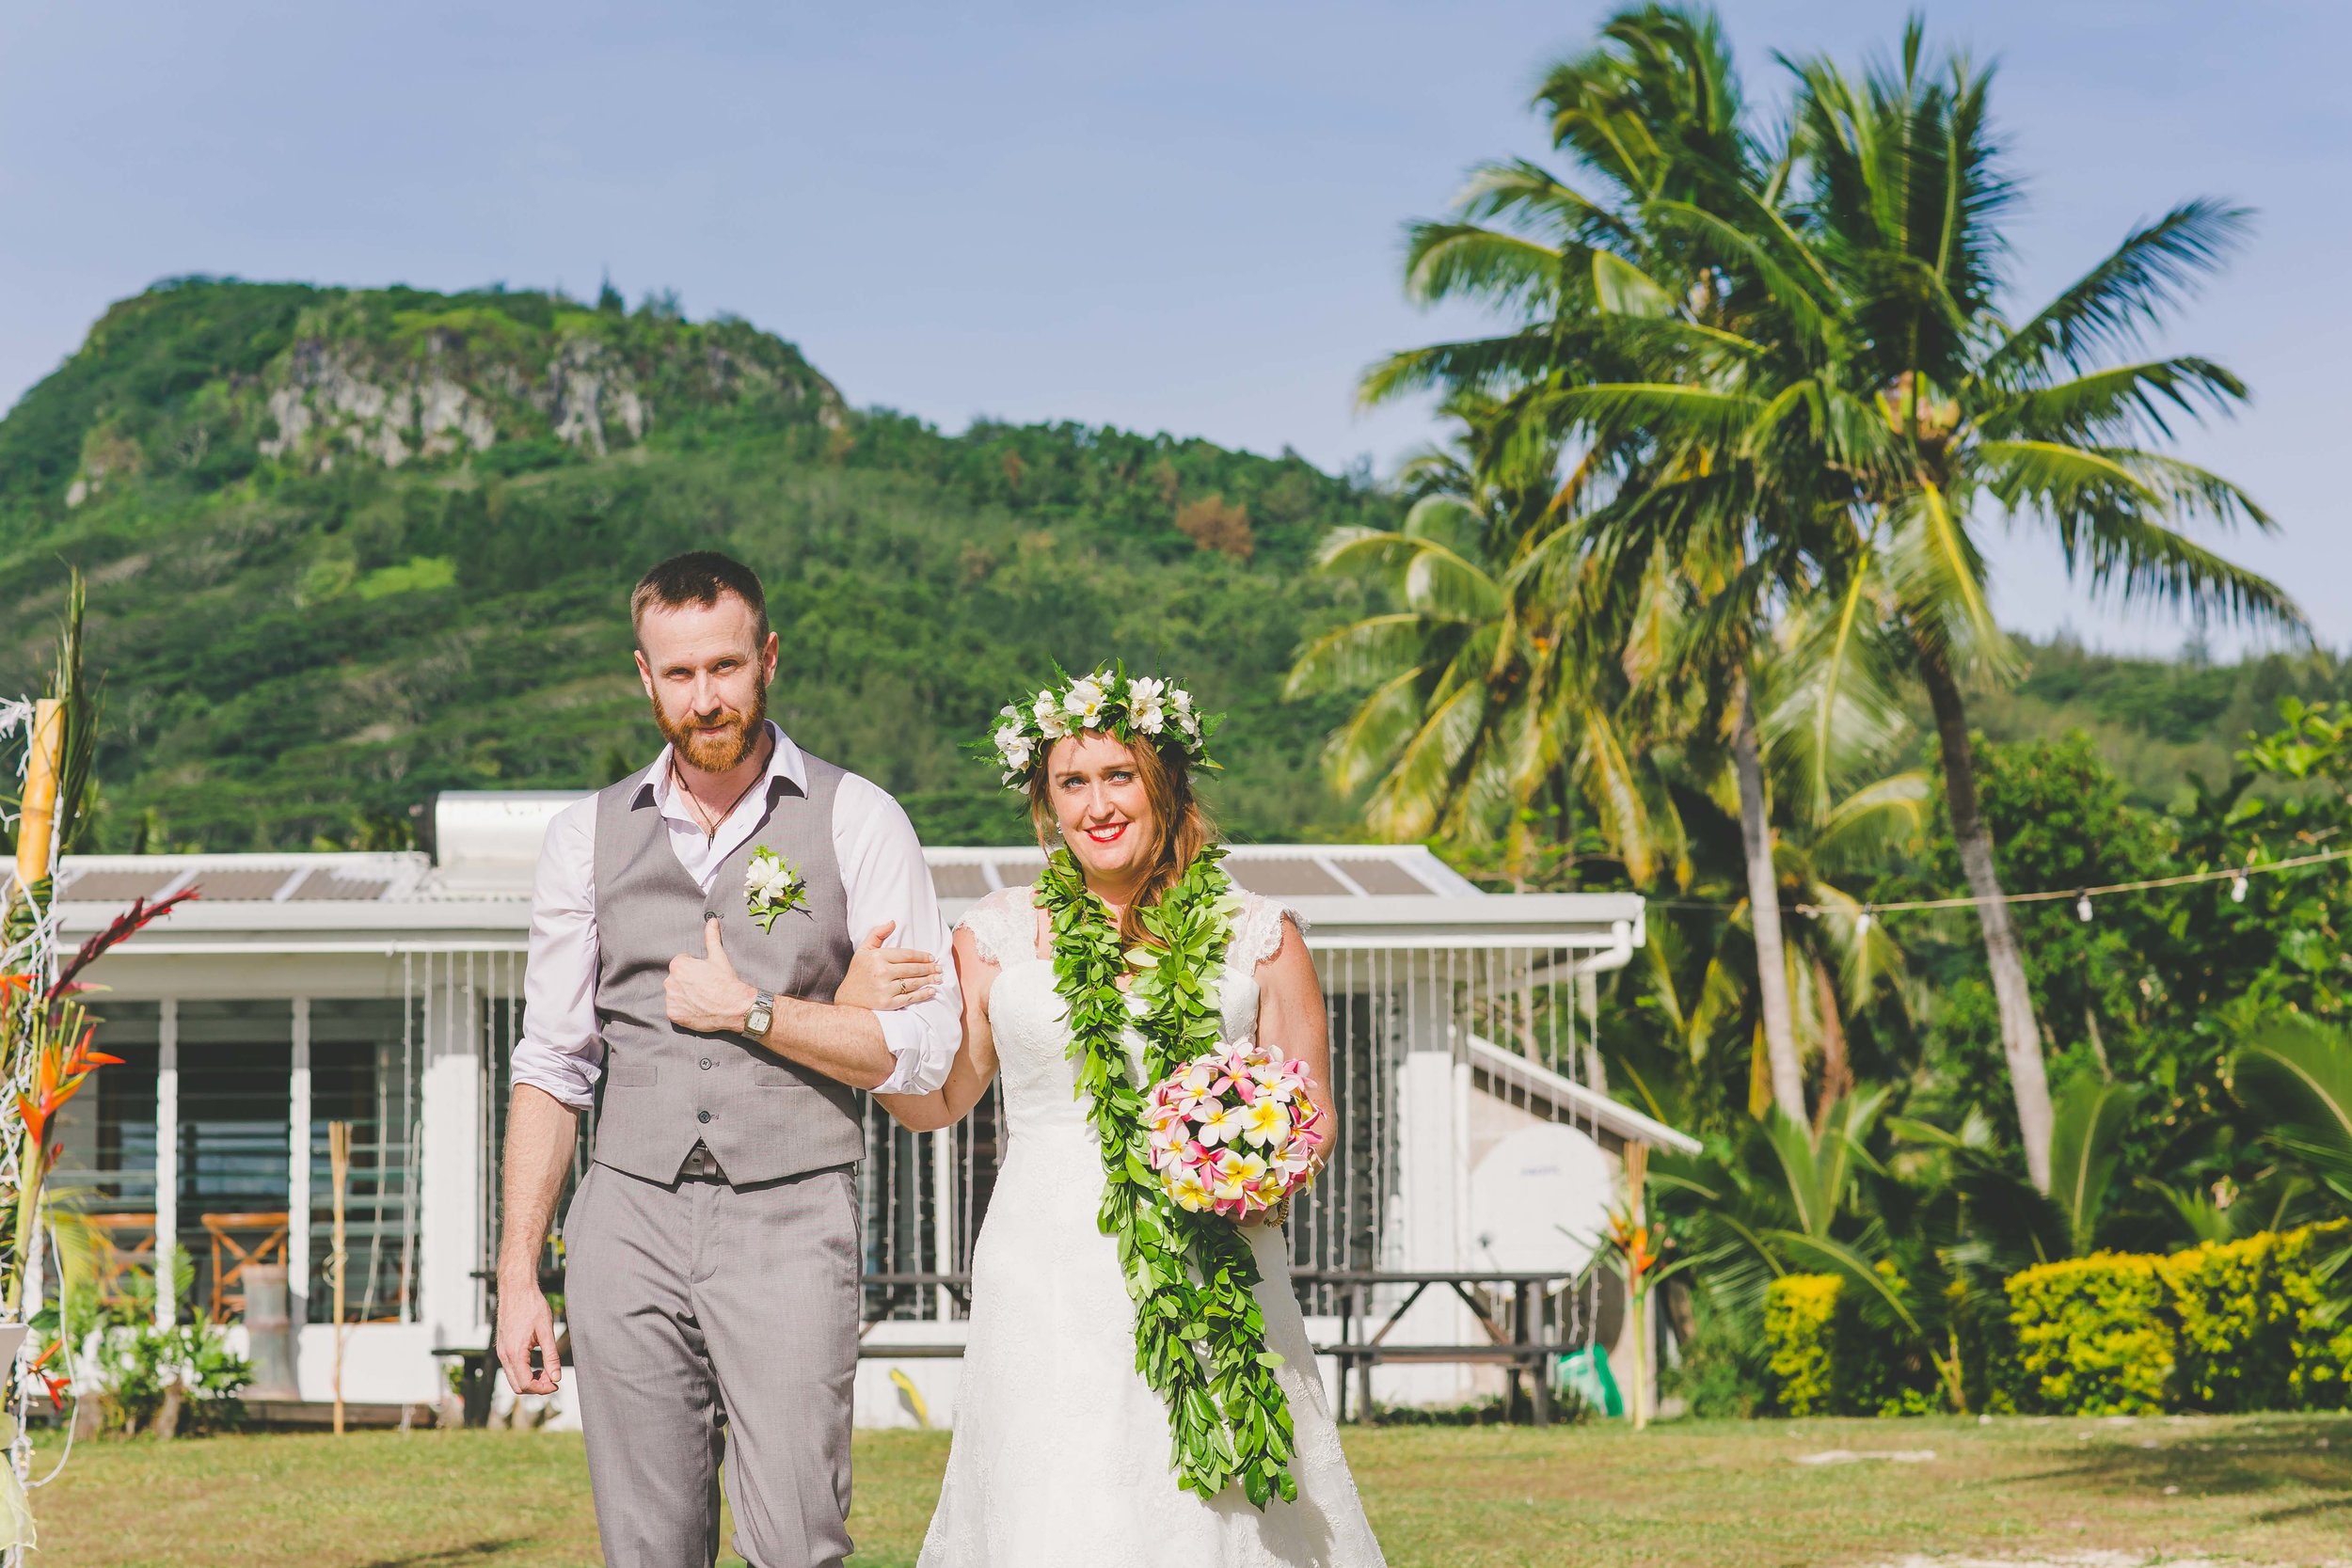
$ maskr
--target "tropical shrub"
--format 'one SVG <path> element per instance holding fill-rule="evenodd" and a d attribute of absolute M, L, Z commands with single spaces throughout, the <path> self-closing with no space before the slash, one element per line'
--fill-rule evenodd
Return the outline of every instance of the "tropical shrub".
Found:
<path fill-rule="evenodd" d="M 176 1298 L 183 1305 L 171 1327 L 156 1325 L 154 1277 L 144 1270 L 126 1275 L 123 1301 L 95 1309 L 93 1329 L 84 1347 L 84 1397 L 99 1401 L 104 1427 L 130 1435 L 145 1433 L 165 1436 L 235 1428 L 245 1414 L 238 1395 L 251 1382 L 250 1363 L 229 1348 L 224 1328 L 207 1322 L 189 1322 L 185 1304 L 193 1283 L 193 1261 L 183 1250 L 174 1258 Z M 76 1312 L 75 1324 L 93 1321 L 92 1314 Z"/>
<path fill-rule="evenodd" d="M 2007 1282 L 2027 1407 L 2073 1414 L 2156 1414 L 2168 1407 L 2176 1359 L 2176 1337 L 2165 1309 L 2167 1291 L 2157 1258 L 2105 1252 L 2027 1269 Z"/>
<path fill-rule="evenodd" d="M 2294 1408 L 2341 1408 L 2345 1402 L 2347 1368 L 2352 1368 L 2352 1325 L 2328 1310 L 2328 1294 L 2317 1266 L 2329 1236 L 2346 1227 L 2341 1222 L 2226 1243 L 2209 1243 L 2164 1259 L 2161 1268 L 2177 1324 L 2176 1381 L 2180 1402 L 2186 1408 L 2217 1412 Z"/>
<path fill-rule="evenodd" d="M 1787 1275 L 1772 1281 L 1766 1292 L 1765 1327 L 1770 1349 L 1768 1366 L 1774 1405 L 1783 1415 L 1801 1416 L 1831 1413 L 1833 1395 L 1833 1331 L 1842 1283 L 1838 1276 L 1826 1275 Z"/>
<path fill-rule="evenodd" d="M 1788 1275 L 1774 1280 L 1766 1291 L 1767 1372 L 1772 1408 L 1788 1416 L 1828 1415 L 1892 1416 L 1928 1414 L 1946 1406 L 1938 1377 L 1905 1354 L 1899 1334 L 1865 1311 L 1865 1297 L 1848 1290 L 1845 1277 L 1835 1275 Z"/>

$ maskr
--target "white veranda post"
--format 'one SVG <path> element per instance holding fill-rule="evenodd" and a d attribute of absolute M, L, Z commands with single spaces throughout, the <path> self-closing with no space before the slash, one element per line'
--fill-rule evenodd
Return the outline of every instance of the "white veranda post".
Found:
<path fill-rule="evenodd" d="M 294 1003 L 291 1077 L 289 1095 L 289 1222 L 286 1251 L 290 1318 L 296 1326 L 307 1322 L 311 1257 L 311 1127 L 312 1108 L 311 1006 L 309 998 L 296 998 Z"/>
<path fill-rule="evenodd" d="M 419 1319 L 430 1327 L 436 1345 L 479 1344 L 486 1334 L 481 1282 L 473 1276 L 484 1255 L 489 1152 L 476 955 L 460 953 L 421 956 L 416 965 L 422 978 L 425 1066 L 422 1073 L 419 1288 Z"/>

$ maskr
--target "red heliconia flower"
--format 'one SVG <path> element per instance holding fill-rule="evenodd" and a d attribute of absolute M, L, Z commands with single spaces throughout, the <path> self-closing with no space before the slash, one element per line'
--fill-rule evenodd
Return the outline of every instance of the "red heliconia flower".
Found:
<path fill-rule="evenodd" d="M 128 939 L 151 922 L 169 913 L 182 903 L 199 895 L 199 890 L 192 886 L 150 906 L 144 897 L 135 898 L 127 911 L 87 939 L 44 994 L 45 1000 L 54 1002 L 65 994 L 80 974 L 110 948 Z"/>
<path fill-rule="evenodd" d="M 60 1338 L 52 1342 L 32 1366 L 31 1370 L 40 1377 L 55 1408 L 61 1411 L 63 1407 L 63 1394 L 71 1386 L 71 1378 L 51 1375 L 42 1369 L 64 1349 L 64 1340 Z"/>

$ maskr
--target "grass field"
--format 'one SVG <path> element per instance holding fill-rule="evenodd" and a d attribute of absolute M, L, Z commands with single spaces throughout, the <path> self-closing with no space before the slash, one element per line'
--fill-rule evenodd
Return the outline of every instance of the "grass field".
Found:
<path fill-rule="evenodd" d="M 2115 1420 L 1675 1422 L 1638 1436 L 1617 1429 L 1350 1428 L 1346 1445 L 1394 1568 L 1488 1568 L 1567 1564 L 1715 1568 L 1894 1563 L 1918 1553 L 2066 1560 L 2090 1551 L 2123 1552 L 2134 1561 L 2190 1557 L 2294 1565 L 2352 1561 L 2352 1418 L 2277 1418 Z M 576 1436 L 473 1431 L 87 1444 L 58 1483 L 38 1495 L 43 1568 L 218 1564 L 222 1568 L 535 1568 L 597 1561 L 581 1449 Z M 912 1565 L 947 1449 L 944 1434 L 861 1433 L 856 1449 L 858 1565 Z M 1913 1457 L 1803 1463 L 1836 1451 Z"/>

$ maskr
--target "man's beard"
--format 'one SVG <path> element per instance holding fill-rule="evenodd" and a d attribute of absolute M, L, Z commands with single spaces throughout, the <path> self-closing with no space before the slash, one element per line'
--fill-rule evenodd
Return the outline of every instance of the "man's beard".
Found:
<path fill-rule="evenodd" d="M 705 771 L 723 774 L 741 763 L 752 752 L 763 728 L 766 713 L 766 692 L 763 685 L 755 689 L 749 717 L 729 712 L 726 730 L 716 736 L 703 734 L 691 716 L 684 722 L 673 724 L 657 700 L 653 705 L 656 724 L 681 762 Z"/>

